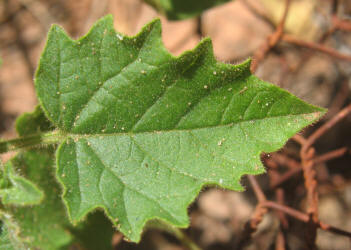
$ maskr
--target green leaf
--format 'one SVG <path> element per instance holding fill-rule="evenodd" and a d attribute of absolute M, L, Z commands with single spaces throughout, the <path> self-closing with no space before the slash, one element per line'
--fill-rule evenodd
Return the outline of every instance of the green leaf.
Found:
<path fill-rule="evenodd" d="M 168 19 L 175 20 L 190 18 L 196 16 L 200 15 L 204 10 L 230 1 L 231 0 L 194 0 L 190 1 L 186 0 L 143 0 L 152 6 L 159 12 L 167 16 Z"/>
<path fill-rule="evenodd" d="M 6 163 L 6 166 L 14 169 L 19 172 L 29 180 L 37 185 L 42 190 L 44 190 L 44 198 L 41 204 L 30 207 L 20 207 L 6 206 L 6 212 L 12 215 L 12 220 L 18 225 L 19 231 L 18 235 L 27 248 L 40 249 L 62 249 L 68 245 L 73 239 L 68 229 L 70 223 L 67 217 L 65 209 L 61 199 L 61 189 L 55 178 L 54 157 L 54 152 L 55 148 L 51 146 L 47 148 L 20 152 L 16 156 Z M 21 137 L 30 134 L 37 134 L 54 129 L 50 122 L 45 116 L 39 105 L 32 113 L 25 113 L 16 120 L 16 130 Z"/>
<path fill-rule="evenodd" d="M 20 136 L 24 136 L 32 134 L 39 134 L 43 132 L 49 131 L 54 129 L 54 128 L 48 119 L 47 119 L 40 106 L 38 105 L 33 112 L 29 113 L 25 113 L 18 117 L 16 121 L 16 130 L 19 135 Z"/>
<path fill-rule="evenodd" d="M 78 222 L 89 212 L 99 207 L 104 209 L 115 225 L 132 241 L 139 241 L 143 227 L 148 220 L 158 218 L 179 227 L 186 227 L 189 223 L 187 208 L 205 185 L 217 185 L 234 190 L 243 190 L 240 181 L 241 175 L 263 173 L 264 169 L 260 160 L 260 153 L 278 150 L 295 133 L 318 119 L 326 111 L 303 102 L 289 93 L 259 79 L 250 73 L 250 60 L 235 66 L 217 62 L 214 58 L 210 39 L 205 39 L 193 50 L 174 58 L 162 45 L 160 20 L 156 20 L 145 26 L 136 37 L 126 37 L 113 30 L 113 19 L 109 16 L 100 20 L 87 35 L 77 41 L 71 40 L 59 26 L 53 26 L 50 30 L 46 47 L 41 57 L 35 80 L 37 94 L 45 114 L 66 138 L 57 150 L 57 177 L 64 187 L 63 197 L 73 222 Z"/>
<path fill-rule="evenodd" d="M 60 249 L 67 249 L 73 243 L 83 246 L 87 250 L 107 250 L 112 248 L 112 236 L 114 231 L 111 224 L 102 213 L 95 213 L 91 215 L 83 222 L 75 228 L 71 226 L 66 215 L 66 211 L 60 198 L 60 189 L 53 177 L 52 169 L 53 155 L 47 152 L 47 150 L 38 150 L 21 153 L 9 162 L 15 165 L 19 168 L 25 168 L 33 181 L 34 176 L 40 175 L 41 177 L 36 179 L 38 184 L 45 190 L 45 198 L 42 204 L 35 206 L 22 208 L 16 207 L 6 207 L 7 212 L 11 213 L 14 220 L 20 229 L 16 239 L 28 248 L 51 250 Z M 28 168 L 32 168 L 30 174 Z"/>
<path fill-rule="evenodd" d="M 20 229 L 20 237 L 28 247 L 35 249 L 46 249 L 50 250 L 59 249 L 67 245 L 72 241 L 72 237 L 67 229 L 70 224 L 66 215 L 65 209 L 60 198 L 61 190 L 54 178 L 53 171 L 53 154 L 46 150 L 38 150 L 19 153 L 17 156 L 6 163 L 18 170 L 27 178 L 36 184 L 41 189 L 45 191 L 45 197 L 40 205 L 29 207 L 19 207 L 7 206 L 6 211 L 13 216 L 13 219 Z"/>
<path fill-rule="evenodd" d="M 19 171 L 23 170 L 28 177 L 42 186 L 45 190 L 46 197 L 40 205 L 29 208 L 21 209 L 14 208 L 10 206 L 6 207 L 8 212 L 13 215 L 6 214 L 6 218 L 12 218 L 4 220 L 3 229 L 11 228 L 17 230 L 11 230 L 6 236 L 14 246 L 14 249 L 66 249 L 72 243 L 84 246 L 84 249 L 91 250 L 96 250 L 111 249 L 112 235 L 114 231 L 111 224 L 101 212 L 92 214 L 76 228 L 72 227 L 67 218 L 60 196 L 60 189 L 53 176 L 53 153 L 55 148 L 51 147 L 44 150 L 38 150 L 21 153 L 11 160 L 5 167 L 9 167 L 15 165 Z M 25 113 L 16 120 L 16 128 L 19 135 L 24 136 L 30 134 L 48 131 L 53 129 L 53 127 L 44 114 L 39 105 L 33 113 Z M 5 234 L 1 234 L 3 235 L 5 240 Z M 18 220 L 18 223 L 13 222 Z"/>
<path fill-rule="evenodd" d="M 7 177 L 7 174 L 3 171 L 5 170 L 2 162 L 0 158 L 0 190 L 6 188 L 10 185 L 9 180 Z"/>
<path fill-rule="evenodd" d="M 28 180 L 16 174 L 12 168 L 10 164 L 7 164 L 2 172 L 1 165 L 0 161 L 0 170 L 2 173 L 3 178 L 1 184 L 0 191 L 1 203 L 5 205 L 9 204 L 18 205 L 31 205 L 40 203 L 43 198 L 43 193 L 35 184 Z"/>
<path fill-rule="evenodd" d="M 23 240 L 19 238 L 19 229 L 17 225 L 11 220 L 11 215 L 5 213 L 0 211 L 0 250 L 23 250 L 28 249 L 23 242 Z"/>
<path fill-rule="evenodd" d="M 8 229 L 6 225 L 2 224 L 0 227 L 0 250 L 15 250 L 14 246 L 13 245 L 9 236 L 9 234 Z M 1 225 L 1 221 L 0 223 Z"/>
<path fill-rule="evenodd" d="M 6 214 L 2 214 L 3 228 L 7 233 L 1 235 L 10 239 L 13 249 L 60 249 L 71 241 L 71 237 L 66 229 L 70 224 L 65 213 L 65 210 L 60 198 L 60 189 L 53 175 L 53 148 L 45 150 L 40 150 L 20 153 L 5 164 L 5 176 L 17 172 L 26 177 L 25 182 L 29 182 L 39 188 L 45 191 L 45 195 L 44 200 L 41 193 L 42 204 L 29 207 L 23 207 L 5 206 Z M 47 131 L 49 122 L 39 107 L 32 113 L 27 113 L 18 118 L 16 122 L 17 131 L 22 137 L 28 133 L 37 133 L 41 131 Z M 29 192 L 28 187 L 23 190 L 18 190 L 18 193 L 12 192 L 18 196 L 20 194 L 24 195 L 25 191 Z M 9 186 L 8 181 L 2 186 Z M 11 245 L 7 245 L 4 249 L 6 249 Z M 3 198 L 2 202 L 5 203 Z"/>

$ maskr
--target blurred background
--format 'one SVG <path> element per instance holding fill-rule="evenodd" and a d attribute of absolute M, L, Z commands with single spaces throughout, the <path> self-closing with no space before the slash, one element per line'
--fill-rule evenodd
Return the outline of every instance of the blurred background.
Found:
<path fill-rule="evenodd" d="M 215 54 L 218 60 L 229 63 L 239 63 L 249 57 L 257 57 L 281 21 L 286 1 L 282 0 L 236 0 L 205 11 L 202 16 L 180 21 L 169 21 L 141 0 L 83 0 L 79 1 L 59 0 L 0 0 L 0 55 L 2 62 L 0 69 L 0 138 L 15 138 L 14 121 L 20 113 L 32 111 L 37 103 L 33 82 L 33 77 L 40 54 L 45 44 L 46 34 L 52 23 L 59 23 L 75 39 L 85 34 L 96 20 L 108 13 L 113 14 L 115 27 L 118 31 L 130 35 L 136 34 L 142 26 L 158 16 L 161 20 L 163 27 L 163 40 L 169 51 L 176 55 L 193 48 L 202 38 L 208 36 L 212 38 Z M 351 0 L 291 0 L 284 27 L 284 35 L 258 62 L 254 73 L 261 78 L 288 90 L 299 97 L 313 104 L 331 109 L 323 121 L 330 119 L 343 107 L 350 103 L 351 69 Z M 257 202 L 249 185 L 243 180 L 248 190 L 242 193 L 213 189 L 205 189 L 189 210 L 191 217 L 191 227 L 185 232 L 204 249 L 236 249 L 244 230 L 245 223 L 251 218 Z M 349 153 L 351 146 L 351 116 L 342 121 L 322 137 L 315 146 L 318 155 L 343 146 L 347 149 L 344 154 L 336 159 L 319 163 L 317 168 L 318 191 L 320 195 L 319 214 L 321 220 L 351 232 L 351 158 Z M 273 210 L 265 215 L 252 239 L 243 249 L 277 249 L 277 233 L 282 225 Z M 125 242 L 117 232 L 114 239 L 115 249 L 183 249 L 177 240 L 170 235 L 156 231 L 150 231 L 145 234 L 140 245 Z M 300 173 L 286 182 L 281 187 L 285 193 L 285 204 L 304 211 L 306 192 L 303 185 L 304 180 Z M 288 226 L 284 230 L 285 249 L 304 249 L 303 223 L 288 217 Z M 345 237 L 318 230 L 317 244 L 320 249 L 351 249 L 350 238 Z M 292 141 L 279 154 L 285 155 L 299 162 L 299 146 Z M 269 184 L 268 174 L 258 177 L 261 187 L 269 198 L 275 199 L 275 192 Z M 306 136 L 321 124 L 319 123 L 303 132 Z M 282 169 L 287 163 L 283 160 L 277 163 Z M 11 155 L 4 155 L 2 159 L 6 160 Z"/>

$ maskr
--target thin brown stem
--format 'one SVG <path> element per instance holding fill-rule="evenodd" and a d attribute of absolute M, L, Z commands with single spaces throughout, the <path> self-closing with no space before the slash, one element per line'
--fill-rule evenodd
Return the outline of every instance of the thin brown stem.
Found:
<path fill-rule="evenodd" d="M 291 138 L 293 139 L 293 140 L 301 145 L 305 144 L 306 143 L 306 139 L 301 135 L 297 134 Z"/>
<path fill-rule="evenodd" d="M 351 62 L 351 55 L 349 55 L 343 54 L 332 48 L 327 47 L 323 45 L 298 39 L 290 35 L 284 34 L 281 38 L 282 41 L 301 47 L 318 51 L 323 53 L 340 60 L 343 60 Z"/>
<path fill-rule="evenodd" d="M 252 187 L 257 198 L 259 202 L 265 201 L 266 199 L 266 198 L 256 179 L 254 176 L 250 175 L 248 175 L 248 178 Z"/>
<path fill-rule="evenodd" d="M 272 201 L 266 201 L 262 203 L 262 207 L 263 206 L 281 211 L 290 216 L 303 222 L 308 223 L 310 219 L 308 215 L 295 209 L 282 205 L 279 204 Z M 317 226 L 318 227 L 323 230 L 332 232 L 333 233 L 345 236 L 351 238 L 351 232 L 346 231 L 335 227 L 323 222 L 318 221 Z"/>
<path fill-rule="evenodd" d="M 343 148 L 337 149 L 326 153 L 315 157 L 314 159 L 314 163 L 317 164 L 319 164 L 333 159 L 338 158 L 351 151 L 348 148 L 344 147 Z"/>
<path fill-rule="evenodd" d="M 351 104 L 350 104 L 335 115 L 334 117 L 324 124 L 319 128 L 311 135 L 309 137 L 306 142 L 303 146 L 302 151 L 305 152 L 310 146 L 314 144 L 317 139 L 321 137 L 324 133 L 334 126 L 340 121 L 346 117 L 350 112 L 351 114 Z"/>
<path fill-rule="evenodd" d="M 274 33 L 269 36 L 268 37 L 265 43 L 255 52 L 253 57 L 253 61 L 251 65 L 251 71 L 254 72 L 256 71 L 259 64 L 265 57 L 269 51 L 277 45 L 277 44 L 281 39 L 283 35 L 284 28 L 290 5 L 291 0 L 285 0 L 285 7 L 281 20 L 278 25 Z"/>

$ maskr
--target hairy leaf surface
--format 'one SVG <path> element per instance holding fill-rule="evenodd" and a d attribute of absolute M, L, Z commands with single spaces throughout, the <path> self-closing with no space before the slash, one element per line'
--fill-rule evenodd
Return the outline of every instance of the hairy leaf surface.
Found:
<path fill-rule="evenodd" d="M 169 19 L 174 20 L 190 18 L 201 14 L 204 10 L 230 1 L 231 0 L 194 0 L 190 1 L 186 0 L 143 0 L 152 6 L 159 12 L 167 16 Z"/>
<path fill-rule="evenodd" d="M 41 104 L 47 116 L 66 138 L 59 147 L 57 153 L 57 176 L 64 188 L 64 198 L 72 221 L 77 222 L 97 207 L 104 208 L 115 225 L 131 240 L 139 241 L 144 224 L 151 219 L 158 218 L 180 227 L 185 227 L 189 224 L 187 208 L 204 185 L 217 185 L 234 190 L 243 190 L 239 182 L 242 175 L 263 173 L 264 169 L 260 161 L 260 153 L 276 151 L 294 134 L 320 117 L 324 110 L 305 103 L 289 93 L 259 79 L 249 72 L 250 61 L 234 66 L 215 61 L 210 40 L 205 38 L 196 48 L 174 58 L 164 47 L 161 40 L 161 29 L 159 20 L 151 22 L 135 37 L 126 37 L 113 30 L 113 19 L 109 16 L 99 21 L 86 36 L 76 41 L 70 39 L 60 27 L 54 25 L 49 33 L 47 44 L 36 75 L 36 89 Z"/>
<path fill-rule="evenodd" d="M 39 185 L 45 192 L 45 196 L 41 204 L 29 207 L 18 208 L 11 206 L 6 206 L 6 213 L 0 219 L 3 220 L 3 232 L 0 236 L 4 239 L 3 245 L 0 244 L 0 248 L 10 249 L 12 248 L 6 248 L 11 246 L 15 249 L 43 249 L 56 250 L 71 249 L 68 247 L 72 244 L 84 246 L 84 249 L 95 250 L 106 250 L 111 249 L 111 245 L 113 230 L 112 225 L 104 215 L 100 212 L 92 214 L 83 222 L 73 229 L 66 215 L 66 210 L 62 202 L 60 189 L 54 177 L 54 147 L 50 147 L 45 149 L 35 150 L 20 153 L 8 162 L 5 167 L 9 169 L 15 167 L 31 180 Z M 53 127 L 44 114 L 39 105 L 33 113 L 25 113 L 16 120 L 16 127 L 17 131 L 20 136 L 48 131 L 53 129 Z M 9 185 L 4 181 L 3 185 Z"/>
<path fill-rule="evenodd" d="M 55 179 L 54 156 L 54 147 L 48 147 L 50 148 L 25 151 L 19 153 L 13 158 L 6 163 L 6 167 L 11 168 L 33 183 L 40 189 L 44 191 L 44 198 L 40 204 L 28 207 L 9 206 L 5 206 L 6 211 L 11 217 L 11 223 L 5 222 L 7 226 L 14 224 L 18 228 L 16 234 L 12 232 L 10 236 L 16 239 L 24 245 L 26 249 L 46 249 L 50 250 L 63 249 L 74 239 L 67 229 L 70 225 L 64 206 L 61 200 L 61 189 Z M 50 130 L 50 123 L 43 113 L 40 107 L 37 107 L 33 113 L 26 113 L 19 117 L 16 122 L 16 128 L 19 135 L 22 136 L 30 134 L 35 134 Z"/>
<path fill-rule="evenodd" d="M 12 206 L 6 207 L 6 211 L 12 215 L 14 220 L 20 229 L 20 238 L 23 239 L 26 245 L 35 249 L 46 249 L 50 250 L 59 249 L 71 243 L 72 237 L 66 228 L 70 224 L 66 215 L 66 211 L 60 198 L 61 191 L 54 177 L 53 159 L 52 154 L 44 150 L 37 150 L 20 153 L 13 159 L 6 163 L 7 164 L 22 172 L 24 176 L 39 186 L 39 188 L 45 191 L 45 197 L 41 204 L 29 207 L 14 207 Z"/>
<path fill-rule="evenodd" d="M 43 132 L 49 131 L 54 129 L 54 128 L 48 119 L 47 119 L 40 106 L 38 105 L 33 112 L 29 113 L 25 113 L 20 116 L 16 119 L 16 130 L 19 136 L 23 136 L 35 134 L 39 134 Z"/>
<path fill-rule="evenodd" d="M 10 237 L 8 230 L 8 227 L 0 221 L 0 250 L 15 250 L 15 249 L 11 240 Z"/>
<path fill-rule="evenodd" d="M 7 214 L 2 211 L 0 211 L 0 250 L 26 250 L 27 246 L 23 243 L 23 240 L 19 238 L 19 233 L 20 229 L 18 227 L 12 220 L 11 215 Z"/>
<path fill-rule="evenodd" d="M 43 198 L 43 193 L 35 184 L 19 175 L 15 173 L 11 166 L 8 163 L 2 170 L 2 164 L 0 161 L 0 171 L 2 176 L 0 182 L 0 193 L 1 203 L 7 205 L 7 204 L 20 205 L 31 205 L 40 203 Z"/>

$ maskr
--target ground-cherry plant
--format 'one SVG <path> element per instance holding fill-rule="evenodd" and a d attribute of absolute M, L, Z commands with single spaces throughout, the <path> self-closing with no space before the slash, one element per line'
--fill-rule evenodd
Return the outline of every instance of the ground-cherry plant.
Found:
<path fill-rule="evenodd" d="M 35 86 L 39 104 L 34 112 L 20 116 L 15 124 L 19 138 L 0 142 L 0 153 L 19 151 L 15 157 L 2 165 L 0 174 L 1 228 L 0 248 L 11 249 L 64 249 L 78 243 L 87 249 L 109 249 L 113 231 L 118 230 L 130 241 L 138 242 L 143 231 L 150 225 L 161 224 L 171 228 L 186 228 L 189 224 L 187 209 L 204 186 L 216 186 L 236 191 L 244 190 L 239 181 L 243 175 L 265 173 L 259 156 L 263 152 L 272 152 L 281 148 L 288 139 L 304 127 L 319 119 L 325 113 L 323 109 L 307 104 L 286 91 L 259 79 L 250 73 L 250 59 L 236 66 L 218 62 L 214 57 L 210 39 L 205 39 L 195 48 L 177 57 L 172 56 L 165 48 L 161 40 L 161 27 L 159 19 L 149 23 L 134 37 L 128 37 L 114 31 L 112 16 L 107 16 L 96 23 L 88 34 L 78 40 L 73 40 L 58 26 L 54 25 L 49 32 L 46 46 L 40 60 L 35 77 Z M 96 232 L 93 238 L 86 235 L 92 230 Z"/>

